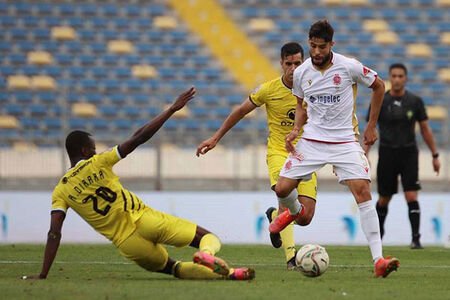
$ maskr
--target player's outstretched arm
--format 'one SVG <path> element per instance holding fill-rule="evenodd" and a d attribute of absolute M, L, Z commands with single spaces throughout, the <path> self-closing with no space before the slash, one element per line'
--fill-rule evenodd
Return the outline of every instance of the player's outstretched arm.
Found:
<path fill-rule="evenodd" d="M 385 87 L 384 83 L 381 79 L 377 77 L 370 87 L 373 90 L 371 99 L 370 108 L 370 112 L 368 122 L 366 128 L 364 132 L 363 139 L 364 144 L 373 145 L 378 138 L 377 135 L 376 125 L 378 120 L 379 115 L 382 105 L 385 91 Z"/>
<path fill-rule="evenodd" d="M 196 89 L 192 87 L 180 94 L 174 103 L 166 110 L 161 113 L 156 117 L 152 120 L 144 125 L 139 129 L 126 141 L 119 145 L 119 150 L 123 159 L 125 157 L 140 145 L 148 141 L 161 127 L 175 112 L 181 109 L 192 99 L 193 99 L 196 93 Z"/>
<path fill-rule="evenodd" d="M 65 217 L 65 213 L 62 211 L 52 211 L 51 216 L 51 220 L 50 229 L 48 233 L 47 241 L 46 245 L 41 273 L 37 275 L 23 276 L 22 279 L 46 279 L 53 262 L 56 256 L 59 246 L 61 238 L 61 231 L 62 227 Z"/>
<path fill-rule="evenodd" d="M 245 99 L 241 104 L 241 105 L 231 112 L 222 124 L 220 128 L 208 139 L 204 140 L 197 148 L 196 155 L 197 157 L 205 154 L 209 151 L 213 149 L 224 135 L 233 127 L 243 118 L 257 107 L 255 104 L 248 99 Z"/>

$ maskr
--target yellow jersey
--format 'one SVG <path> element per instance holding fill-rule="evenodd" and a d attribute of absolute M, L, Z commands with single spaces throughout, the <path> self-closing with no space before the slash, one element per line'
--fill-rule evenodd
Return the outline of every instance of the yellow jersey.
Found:
<path fill-rule="evenodd" d="M 296 97 L 292 94 L 292 90 L 283 83 L 281 76 L 277 78 L 262 84 L 254 91 L 249 95 L 249 99 L 258 107 L 265 104 L 266 108 L 268 128 L 269 131 L 267 149 L 267 156 L 280 151 L 286 153 L 285 142 L 286 135 L 293 129 L 294 124 L 297 101 Z M 304 129 L 301 129 L 299 136 L 300 136 Z M 294 144 L 298 141 L 298 137 L 294 143 Z"/>
<path fill-rule="evenodd" d="M 136 227 L 135 223 L 143 214 L 146 207 L 144 203 L 133 193 L 124 188 L 121 184 L 117 175 L 113 172 L 112 167 L 121 159 L 117 145 L 110 150 L 96 155 L 87 160 L 81 160 L 62 177 L 52 193 L 52 211 L 58 210 L 67 212 L 68 208 L 72 208 L 76 212 L 89 224 L 98 232 L 110 240 L 117 246 L 133 233 Z"/>

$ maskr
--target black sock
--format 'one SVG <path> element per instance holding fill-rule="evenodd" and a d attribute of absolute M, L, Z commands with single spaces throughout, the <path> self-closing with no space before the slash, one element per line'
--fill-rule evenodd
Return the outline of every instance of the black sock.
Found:
<path fill-rule="evenodd" d="M 418 201 L 414 201 L 412 202 L 408 202 L 408 210 L 412 233 L 413 240 L 418 240 L 420 236 L 419 232 L 420 222 L 420 209 Z"/>
<path fill-rule="evenodd" d="M 384 233 L 384 225 L 386 217 L 388 213 L 388 206 L 380 206 L 378 202 L 377 201 L 376 208 L 377 212 L 379 221 L 380 231 L 381 238 L 383 237 Z"/>

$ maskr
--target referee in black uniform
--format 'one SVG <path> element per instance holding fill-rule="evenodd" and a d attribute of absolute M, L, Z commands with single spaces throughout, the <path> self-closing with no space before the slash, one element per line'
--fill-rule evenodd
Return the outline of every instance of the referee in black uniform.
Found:
<path fill-rule="evenodd" d="M 391 64 L 389 71 L 389 77 L 391 84 L 391 89 L 385 93 L 384 100 L 379 117 L 378 122 L 380 135 L 379 156 L 377 168 L 377 180 L 379 197 L 376 207 L 379 219 L 381 238 L 384 234 L 384 224 L 388 211 L 388 205 L 392 197 L 398 190 L 398 176 L 400 175 L 406 201 L 408 205 L 408 210 L 412 233 L 411 249 L 421 249 L 420 236 L 420 209 L 418 201 L 418 191 L 421 187 L 418 177 L 418 150 L 415 137 L 415 126 L 418 121 L 422 137 L 432 153 L 431 159 L 434 171 L 439 174 L 440 167 L 439 154 L 436 147 L 433 135 L 428 123 L 428 119 L 425 107 L 421 98 L 413 94 L 405 89 L 407 78 L 407 68 L 401 63 Z M 366 155 L 370 148 L 366 146 Z"/>

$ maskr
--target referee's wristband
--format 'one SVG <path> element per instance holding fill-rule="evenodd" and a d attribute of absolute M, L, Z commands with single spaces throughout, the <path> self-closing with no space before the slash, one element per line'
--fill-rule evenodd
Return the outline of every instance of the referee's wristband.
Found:
<path fill-rule="evenodd" d="M 432 158 L 435 159 L 439 157 L 439 153 L 434 153 L 433 155 L 432 153 Z"/>

